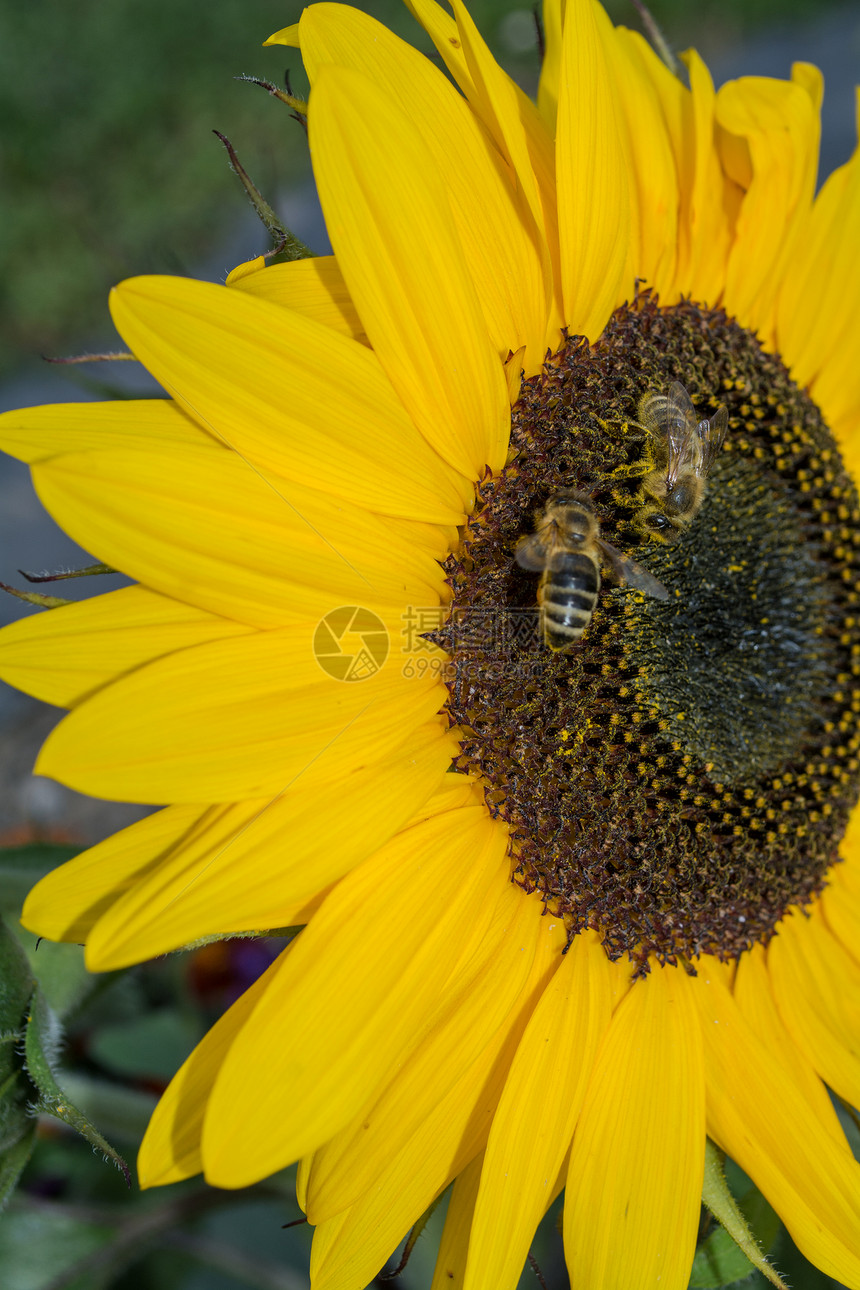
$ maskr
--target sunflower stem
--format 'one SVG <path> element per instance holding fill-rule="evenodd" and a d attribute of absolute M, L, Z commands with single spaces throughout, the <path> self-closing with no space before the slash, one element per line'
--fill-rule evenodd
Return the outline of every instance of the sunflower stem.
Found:
<path fill-rule="evenodd" d="M 137 361 L 134 355 L 128 352 L 113 352 L 109 353 L 88 354 L 58 357 L 42 355 L 43 361 L 58 365 L 68 365 L 104 361 Z"/>
<path fill-rule="evenodd" d="M 251 203 L 275 244 L 275 253 L 284 255 L 287 260 L 294 260 L 312 257 L 313 252 L 282 224 L 272 208 L 265 200 L 239 161 L 235 150 L 230 142 L 220 131 L 212 131 L 220 140 L 226 149 L 231 167 L 241 182 Z"/>
<path fill-rule="evenodd" d="M 643 0 L 631 0 L 639 15 L 649 39 L 659 56 L 676 78 L 680 75 L 679 64 L 658 24 Z"/>
<path fill-rule="evenodd" d="M 377 1276 L 376 1281 L 386 1283 L 398 1277 L 405 1269 L 417 1241 L 430 1218 L 442 1199 L 443 1192 L 430 1205 L 414 1224 L 408 1235 L 400 1261 L 394 1270 L 380 1272 Z"/>
<path fill-rule="evenodd" d="M 540 64 L 544 62 L 546 50 L 545 34 L 541 11 L 539 6 L 535 4 L 532 9 L 532 14 L 535 27 L 537 44 Z"/>
<path fill-rule="evenodd" d="M 542 1290 L 547 1290 L 547 1285 L 537 1261 L 530 1250 L 526 1258 Z"/>
<path fill-rule="evenodd" d="M 32 574 L 22 569 L 17 570 L 21 575 L 30 582 L 39 584 L 70 579 L 80 577 L 109 574 L 116 573 L 115 569 L 103 563 L 99 563 L 80 569 L 66 571 L 62 570 L 53 573 L 37 574 Z"/>
<path fill-rule="evenodd" d="M 723 1155 L 710 1139 L 706 1139 L 705 1166 L 702 1199 L 705 1206 L 724 1229 L 751 1264 L 779 1290 L 788 1290 L 785 1283 L 765 1257 L 754 1234 L 728 1186 L 723 1167 Z"/>
<path fill-rule="evenodd" d="M 243 74 L 235 77 L 234 79 L 251 83 L 260 87 L 277 99 L 290 107 L 294 119 L 298 121 L 307 131 L 307 122 L 308 102 L 292 95 L 288 86 L 286 90 L 282 90 L 270 81 L 258 77 Z"/>
<path fill-rule="evenodd" d="M 47 609 L 55 609 L 73 603 L 69 600 L 33 592 L 27 592 L 19 590 L 5 583 L 0 582 L 0 589 L 21 600 L 39 607 Z"/>

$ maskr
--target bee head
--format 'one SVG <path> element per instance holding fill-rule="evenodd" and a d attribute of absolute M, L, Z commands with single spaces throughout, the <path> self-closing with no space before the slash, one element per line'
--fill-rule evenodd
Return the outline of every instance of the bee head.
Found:
<path fill-rule="evenodd" d="M 555 494 L 547 503 L 546 514 L 554 519 L 563 527 L 567 541 L 576 544 L 592 541 L 599 531 L 598 523 L 591 500 L 585 494 L 571 490 L 565 490 Z"/>
<path fill-rule="evenodd" d="M 648 504 L 639 511 L 633 522 L 634 527 L 643 537 L 654 539 L 666 545 L 674 545 L 679 539 L 686 526 L 680 517 L 666 514 L 664 510 L 652 504 Z"/>
<path fill-rule="evenodd" d="M 703 482 L 701 478 L 692 474 L 677 480 L 671 488 L 667 490 L 663 506 L 669 516 L 692 516 L 700 504 L 703 491 Z"/>
<path fill-rule="evenodd" d="M 547 504 L 555 506 L 574 507 L 586 510 L 593 514 L 594 510 L 592 501 L 587 494 L 571 489 L 564 489 L 557 492 L 551 496 Z"/>

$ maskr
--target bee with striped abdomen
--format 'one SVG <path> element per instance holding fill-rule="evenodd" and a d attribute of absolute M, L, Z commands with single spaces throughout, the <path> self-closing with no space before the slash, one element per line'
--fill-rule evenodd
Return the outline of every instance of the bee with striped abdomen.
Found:
<path fill-rule="evenodd" d="M 515 555 L 516 561 L 524 569 L 542 574 L 538 591 L 543 636 L 548 647 L 555 652 L 567 650 L 580 640 L 589 625 L 601 585 L 600 566 L 604 561 L 617 580 L 658 599 L 668 600 L 668 590 L 645 569 L 601 539 L 599 522 L 589 498 L 575 491 L 564 491 L 550 497 L 533 533 L 518 540 Z"/>
<path fill-rule="evenodd" d="M 707 476 L 724 441 L 728 426 L 727 406 L 721 404 L 712 418 L 700 418 L 685 387 L 674 381 L 665 394 L 649 390 L 640 400 L 638 410 L 639 423 L 649 434 L 654 445 L 655 467 L 643 480 L 644 503 L 634 520 L 635 527 L 644 535 L 656 537 L 665 543 L 674 543 L 692 523 L 704 500 Z"/>

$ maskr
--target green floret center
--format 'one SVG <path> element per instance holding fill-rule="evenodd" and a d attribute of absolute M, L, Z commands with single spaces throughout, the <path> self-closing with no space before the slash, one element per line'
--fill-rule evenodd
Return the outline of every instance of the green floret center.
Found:
<path fill-rule="evenodd" d="M 564 917 L 572 935 L 588 925 L 599 931 L 609 955 L 687 963 L 704 951 L 728 959 L 769 938 L 787 908 L 806 905 L 823 887 L 860 789 L 860 614 L 858 608 L 860 513 L 856 491 L 818 409 L 793 383 L 780 360 L 721 312 L 686 303 L 663 310 L 647 295 L 618 311 L 595 347 L 572 338 L 524 388 L 513 413 L 511 464 L 498 476 L 485 478 L 461 550 L 447 561 L 454 600 L 445 640 L 453 659 L 447 711 L 460 732 L 459 769 L 481 774 L 490 811 L 509 825 L 514 879 Z M 646 567 L 671 593 L 664 602 L 604 579 L 593 616 L 581 640 L 567 652 L 553 653 L 543 643 L 536 607 L 538 576 L 517 566 L 513 551 L 554 493 L 573 488 L 591 498 L 605 540 Z M 647 389 L 664 390 L 672 380 L 685 384 L 703 417 L 727 404 L 730 432 L 710 475 L 702 508 L 673 546 L 644 535 L 642 479 L 653 466 L 653 446 L 636 420 L 637 403 Z"/>

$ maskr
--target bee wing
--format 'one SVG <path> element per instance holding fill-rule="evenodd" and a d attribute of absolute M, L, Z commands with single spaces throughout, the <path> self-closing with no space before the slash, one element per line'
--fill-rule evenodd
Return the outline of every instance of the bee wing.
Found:
<path fill-rule="evenodd" d="M 667 401 L 671 407 L 672 414 L 681 425 L 688 426 L 696 423 L 696 412 L 691 398 L 686 388 L 680 382 L 672 382 L 669 387 Z"/>
<path fill-rule="evenodd" d="M 685 387 L 678 382 L 672 382 L 666 394 L 648 390 L 639 402 L 638 409 L 639 422 L 664 448 L 666 456 L 666 481 L 667 491 L 673 487 L 682 469 L 691 464 L 694 453 L 698 451 L 696 436 L 697 419 L 692 401 Z"/>
<path fill-rule="evenodd" d="M 724 442 L 728 427 L 728 411 L 726 405 L 720 405 L 713 417 L 701 421 L 697 428 L 698 452 L 694 461 L 694 469 L 698 475 L 705 476 L 710 470 Z"/>
<path fill-rule="evenodd" d="M 697 416 L 690 395 L 684 386 L 677 382 L 670 384 L 666 402 L 666 432 L 668 444 L 667 479 L 667 491 L 673 487 L 682 469 L 691 465 L 695 468 L 695 463 L 699 450 L 699 442 L 697 434 Z"/>
<path fill-rule="evenodd" d="M 670 594 L 667 588 L 645 568 L 601 539 L 598 539 L 597 544 L 605 560 L 617 580 L 659 600 L 668 600 Z"/>
<path fill-rule="evenodd" d="M 520 539 L 515 549 L 515 559 L 520 566 L 532 572 L 556 571 L 563 564 L 567 554 L 567 548 L 562 540 L 559 526 L 554 520 L 540 525 L 537 531 Z"/>
<path fill-rule="evenodd" d="M 550 555 L 550 551 L 543 539 L 543 535 L 539 533 L 533 533 L 522 537 L 518 540 L 515 550 L 515 558 L 520 567 L 533 572 L 543 572 L 547 567 Z"/>
<path fill-rule="evenodd" d="M 640 399 L 637 410 L 637 417 L 639 422 L 655 439 L 665 439 L 666 433 L 667 399 L 666 395 L 653 391 L 647 391 Z"/>

